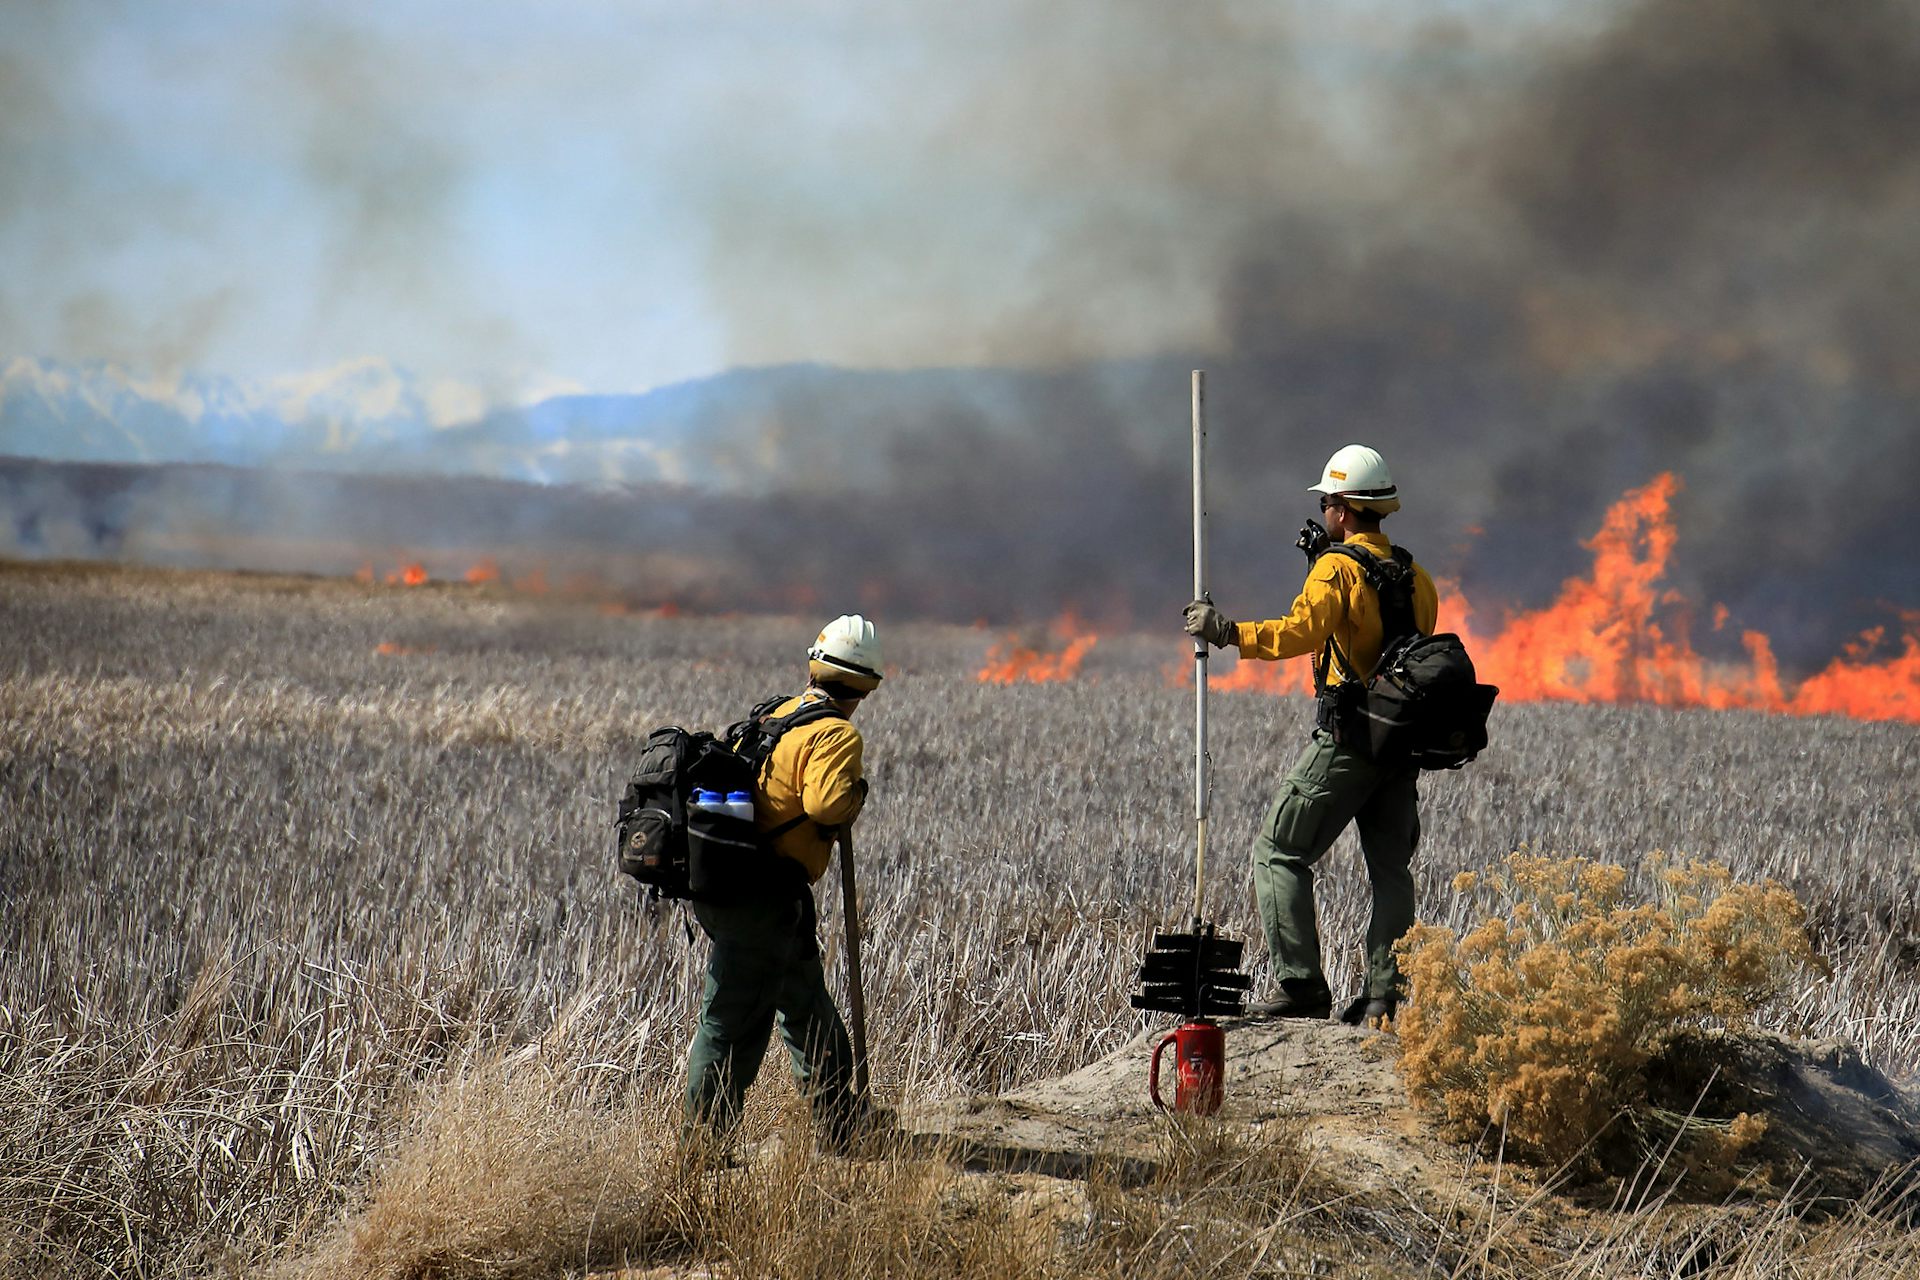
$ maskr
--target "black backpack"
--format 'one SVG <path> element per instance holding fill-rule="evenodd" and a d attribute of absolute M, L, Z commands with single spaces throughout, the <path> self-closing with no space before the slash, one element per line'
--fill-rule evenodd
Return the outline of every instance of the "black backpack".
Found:
<path fill-rule="evenodd" d="M 1388 559 L 1353 544 L 1328 545 L 1321 554 L 1342 554 L 1356 561 L 1380 601 L 1385 641 L 1379 661 L 1363 679 L 1330 637 L 1318 674 L 1323 721 L 1340 744 L 1382 765 L 1412 763 L 1423 769 L 1459 769 L 1487 746 L 1487 719 L 1499 689 L 1478 682 L 1472 661 L 1459 637 L 1450 633 L 1422 635 L 1413 621 L 1413 557 L 1403 548 L 1396 547 Z M 1345 669 L 1342 684 L 1328 686 L 1326 673 L 1333 660 Z"/>
<path fill-rule="evenodd" d="M 807 820 L 804 815 L 762 833 L 751 820 L 691 806 L 694 790 L 756 792 L 759 771 L 784 733 L 807 724 L 844 714 L 828 700 L 807 703 L 782 718 L 771 715 L 790 695 L 765 700 L 721 735 L 666 725 L 651 732 L 615 815 L 619 871 L 635 878 L 653 897 L 728 902 L 796 889 L 805 883 L 801 864 L 772 852 L 772 840 Z"/>

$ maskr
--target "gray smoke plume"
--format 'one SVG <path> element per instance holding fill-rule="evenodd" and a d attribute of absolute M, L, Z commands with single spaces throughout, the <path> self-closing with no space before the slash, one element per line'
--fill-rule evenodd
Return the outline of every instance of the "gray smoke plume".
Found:
<path fill-rule="evenodd" d="M 1920 149 L 1920 27 L 1902 0 L 1644 0 L 1520 34 L 1436 23 L 1410 42 L 1371 44 L 1361 26 L 1309 43 L 1281 11 L 1223 3 L 1180 6 L 1185 43 L 1140 6 L 1012 5 L 1031 20 L 1021 48 L 983 47 L 963 17 L 909 30 L 865 4 L 812 6 L 844 15 L 850 48 L 898 39 L 924 48 L 927 92 L 911 101 L 865 102 L 857 63 L 816 50 L 795 52 L 808 87 L 846 106 L 845 163 L 816 172 L 781 168 L 803 137 L 760 82 L 741 82 L 704 117 L 631 132 L 650 164 L 667 155 L 710 228 L 706 268 L 735 358 L 786 359 L 813 331 L 867 334 L 876 366 L 998 363 L 1014 371 L 850 372 L 815 369 L 735 395 L 721 379 L 693 410 L 705 449 L 781 479 L 750 497 L 677 491 L 571 496 L 507 486 L 485 504 L 500 538 L 533 547 L 669 549 L 714 566 L 700 590 L 725 607 L 804 600 L 958 619 L 1041 620 L 1070 605 L 1098 623 L 1171 624 L 1188 585 L 1187 371 L 1211 372 L 1216 599 L 1240 617 L 1283 612 L 1303 568 L 1290 546 L 1323 459 L 1339 444 L 1362 440 L 1386 452 L 1407 496 L 1387 529 L 1489 610 L 1540 606 L 1589 559 L 1580 546 L 1623 492 L 1669 470 L 1682 478 L 1672 588 L 1701 607 L 1725 603 L 1735 626 L 1719 637 L 1695 620 L 1698 647 L 1736 652 L 1739 626 L 1769 631 L 1790 669 L 1820 666 L 1858 631 L 1920 606 L 1920 563 L 1901 538 L 1920 459 Z M 463 174 L 460 150 L 417 120 L 362 150 L 405 104 L 381 103 L 377 52 L 323 43 L 310 74 L 350 96 L 308 150 L 312 178 L 337 197 L 343 289 L 432 256 L 439 196 Z M 467 504 L 410 494 L 406 527 L 441 545 L 482 541 Z M 384 531 L 358 490 L 314 526 Z M 1378 96 L 1330 90 L 1363 63 Z M 929 217 L 943 198 L 966 216 Z M 705 163 L 722 146 L 743 165 Z"/>
<path fill-rule="evenodd" d="M 1180 161 L 1218 185 L 1229 210 L 1204 230 L 1233 244 L 1216 265 L 1217 341 L 1189 355 L 1070 370 L 1017 385 L 999 400 L 934 398 L 904 430 L 864 418 L 850 396 L 832 427 L 797 416 L 777 433 L 798 455 L 839 436 L 890 439 L 886 481 L 826 505 L 795 499 L 739 536 L 748 561 L 823 581 L 854 571 L 891 585 L 891 599 L 955 616 L 1042 616 L 1056 606 L 1153 620 L 1186 591 L 1185 374 L 1197 362 L 1213 376 L 1217 597 L 1241 615 L 1285 610 L 1301 569 L 1288 548 L 1322 460 L 1341 442 L 1373 442 L 1391 458 L 1409 499 L 1388 528 L 1490 610 L 1539 606 L 1589 561 L 1581 545 L 1623 492 L 1669 470 L 1682 478 L 1670 587 L 1696 604 L 1695 643 L 1733 656 L 1740 627 L 1767 630 L 1791 668 L 1822 664 L 1849 636 L 1920 604 L 1920 562 L 1900 540 L 1920 455 L 1920 384 L 1909 361 L 1920 319 L 1920 27 L 1896 0 L 1807 7 L 1784 0 L 1652 0 L 1623 7 L 1611 27 L 1503 52 L 1506 79 L 1476 80 L 1493 54 L 1456 29 L 1413 54 L 1441 67 L 1402 100 L 1393 200 L 1336 202 L 1307 177 L 1334 152 L 1325 135 L 1300 134 L 1298 100 L 1278 95 L 1276 144 L 1259 147 L 1260 111 L 1166 115 L 1204 126 L 1184 141 L 1151 134 L 1128 160 L 1162 170 Z M 1138 122 L 1143 94 L 1098 98 L 1073 124 L 1096 156 Z M 1052 137 L 1042 124 L 1014 153 L 1047 158 Z M 1716 638 L 1704 611 L 1725 603 L 1735 625 Z M 1370 194 L 1363 165 L 1339 175 Z M 1128 259 L 1125 234 L 1108 237 L 1117 263 Z"/>
<path fill-rule="evenodd" d="M 1552 529 L 1555 503 L 1583 522 L 1637 471 L 1675 470 L 1688 485 L 1679 509 L 1682 589 L 1768 627 L 1804 659 L 1895 605 L 1920 603 L 1920 562 L 1900 548 L 1912 478 L 1920 475 L 1914 350 L 1920 222 L 1920 27 L 1909 4 L 1888 0 L 1805 6 L 1785 0 L 1655 0 L 1631 5 L 1611 31 L 1545 61 L 1491 137 L 1488 198 L 1524 234 L 1503 284 L 1512 314 L 1526 319 L 1531 384 L 1546 388 L 1535 441 L 1500 462 L 1495 502 L 1518 496 L 1522 513 Z M 1572 349 L 1556 361 L 1541 333 L 1557 325 Z"/>
<path fill-rule="evenodd" d="M 1701 607 L 1726 603 L 1736 624 L 1768 630 L 1791 665 L 1823 662 L 1846 637 L 1920 603 L 1920 562 L 1901 542 L 1920 457 L 1920 382 L 1896 353 L 1913 351 L 1920 311 L 1911 306 L 1920 242 L 1920 31 L 1906 6 L 1881 0 L 1832 6 L 1663 0 L 1631 6 L 1608 32 L 1553 48 L 1510 94 L 1478 97 L 1469 153 L 1454 122 L 1431 154 L 1434 199 L 1389 216 L 1333 220 L 1309 208 L 1279 213 L 1247 238 L 1218 290 L 1229 356 L 1213 362 L 1221 598 L 1243 613 L 1284 610 L 1300 569 L 1286 549 L 1321 461 L 1337 444 L 1361 439 L 1387 451 L 1410 497 L 1389 528 L 1492 607 L 1538 606 L 1588 561 L 1580 545 L 1624 491 L 1668 470 L 1682 478 L 1671 586 Z M 951 473 L 961 454 L 999 475 L 990 504 L 964 490 L 942 505 L 937 486 L 913 507 L 920 521 L 984 510 L 1008 545 L 1042 546 L 1063 566 L 1096 561 L 1120 594 L 1161 599 L 1183 590 L 1180 468 L 1185 372 L 1169 360 L 1153 377 L 1165 447 L 1142 456 L 1076 435 L 1072 423 L 1112 419 L 1096 382 L 1021 407 L 1022 443 L 932 452 L 940 467 L 908 467 L 899 482 Z M 1106 473 L 1090 492 L 1030 441 L 1042 432 L 1083 446 Z M 1699 645 L 1737 653 L 1733 633 Z"/>

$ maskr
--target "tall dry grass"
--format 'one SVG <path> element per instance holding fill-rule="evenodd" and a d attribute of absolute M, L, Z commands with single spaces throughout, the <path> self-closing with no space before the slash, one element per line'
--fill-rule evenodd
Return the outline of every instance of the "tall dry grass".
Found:
<path fill-rule="evenodd" d="M 818 619 L 631 619 L 471 592 L 56 569 L 0 573 L 0 1273 L 164 1275 L 220 1271 L 322 1247 L 350 1206 L 370 1211 L 463 1082 L 506 1060 L 545 1072 L 567 1152 L 595 1114 L 669 1123 L 703 960 L 672 911 L 652 919 L 610 869 L 610 803 L 645 731 L 661 721 L 717 724 L 800 677 L 799 654 Z M 1189 696 L 1161 676 L 1181 640 L 1103 640 L 1074 686 L 997 688 L 971 678 L 994 637 L 967 629 L 887 626 L 894 676 L 862 712 L 875 795 L 859 830 L 876 1084 L 883 1097 L 993 1091 L 1067 1069 L 1120 1044 L 1142 1025 L 1124 1003 L 1148 930 L 1189 912 Z M 1494 750 L 1465 773 L 1424 783 L 1425 840 L 1418 868 L 1431 912 L 1447 911 L 1434 886 L 1523 842 L 1627 860 L 1664 846 L 1788 883 L 1806 904 L 1835 978 L 1776 1012 L 1788 1028 L 1851 1038 L 1896 1077 L 1920 1064 L 1915 794 L 1920 748 L 1910 727 L 1631 709 L 1521 706 L 1500 709 Z M 1215 699 L 1215 849 L 1208 900 L 1227 931 L 1257 938 L 1241 856 L 1270 789 L 1303 741 L 1306 706 L 1293 699 Z M 1350 989 L 1366 907 L 1364 876 L 1348 835 L 1318 879 L 1331 978 Z M 837 984 L 841 932 L 835 895 L 822 892 L 822 934 Z M 1100 1267 L 1154 1259 L 1172 1224 Z M 619 1147 L 651 1178 L 652 1145 Z M 1100 1219 L 1087 1240 L 1134 1239 Z M 554 1159 L 609 1165 L 597 1148 Z M 1275 1234 L 1260 1267 L 1293 1236 Z"/>
<path fill-rule="evenodd" d="M 1209 1123 L 1171 1127 L 1164 1138 L 1160 1171 L 1145 1185 L 1125 1180 L 1119 1164 L 1099 1165 L 1086 1188 L 1049 1185 L 1046 1179 L 956 1177 L 949 1152 L 895 1146 L 854 1161 L 817 1155 L 798 1099 L 758 1099 L 746 1127 L 757 1138 L 751 1160 L 677 1142 L 676 1122 L 648 1099 L 597 1105 L 580 1098 L 571 1081 L 535 1063 L 465 1072 L 442 1088 L 371 1178 L 362 1210 L 317 1239 L 304 1255 L 271 1268 L 275 1280 L 392 1280 L 437 1274 L 522 1278 L 644 1265 L 805 1278 L 926 1275 L 1027 1277 L 1128 1276 L 1271 1252 L 1274 1221 L 1309 1219 L 1324 1194 L 1301 1147 L 1281 1136 L 1253 1143 Z M 1322 1255 L 1365 1255 L 1322 1233 Z"/>

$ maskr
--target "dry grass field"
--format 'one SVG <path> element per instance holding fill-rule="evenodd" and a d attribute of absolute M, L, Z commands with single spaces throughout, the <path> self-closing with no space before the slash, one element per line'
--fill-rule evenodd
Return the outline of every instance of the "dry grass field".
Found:
<path fill-rule="evenodd" d="M 1436 1274 L 1670 1275 L 1680 1254 L 1641 1218 L 1584 1253 L 1448 1253 L 1431 1223 L 1359 1230 L 1291 1153 L 1193 1139 L 1178 1182 L 1156 1198 L 1095 1185 L 1081 1219 L 1040 1239 L 1004 1208 L 969 1203 L 924 1162 L 847 1163 L 803 1155 L 776 1056 L 755 1095 L 749 1129 L 790 1138 L 769 1178 L 719 1184 L 672 1156 L 680 1073 L 703 961 L 674 910 L 651 917 L 611 867 L 611 803 L 646 730 L 662 722 L 724 724 L 761 696 L 795 687 L 817 619 L 625 616 L 480 590 L 17 565 L 0 569 L 0 1275 L 562 1275 L 619 1262 L 727 1263 L 726 1275 L 1122 1275 L 1195 1266 L 1196 1241 L 1222 1240 L 1223 1273 L 1399 1275 L 1457 1256 Z M 995 1091 L 1077 1067 L 1140 1030 L 1125 1000 L 1149 931 L 1190 911 L 1190 694 L 1165 680 L 1181 638 L 1103 638 L 1072 683 L 997 686 L 975 680 L 994 635 L 880 619 L 893 674 L 861 714 L 874 797 L 858 829 L 875 1083 L 883 1099 Z M 1535 703 L 1497 709 L 1494 748 L 1466 771 L 1423 781 L 1422 917 L 1464 924 L 1448 881 L 1524 845 L 1635 863 L 1655 849 L 1722 860 L 1741 876 L 1778 878 L 1804 901 L 1834 975 L 1766 1013 L 1778 1030 L 1850 1039 L 1896 1080 L 1920 1072 L 1920 738 L 1914 725 Z M 1241 693 L 1214 700 L 1215 835 L 1208 896 L 1224 929 L 1257 940 L 1243 853 L 1272 786 L 1304 740 L 1305 701 Z M 1804 1224 L 1785 1211 L 1698 1227 L 1728 1238 L 1689 1275 L 1913 1275 L 1914 1234 L 1879 1220 Z M 1350 991 L 1367 896 L 1351 833 L 1325 864 L 1321 911 L 1335 991 Z M 821 930 L 839 983 L 838 894 L 821 890 Z"/>

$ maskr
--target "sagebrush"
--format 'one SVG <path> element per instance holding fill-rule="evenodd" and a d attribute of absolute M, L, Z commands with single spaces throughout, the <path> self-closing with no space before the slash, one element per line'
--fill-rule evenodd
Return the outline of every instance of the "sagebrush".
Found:
<path fill-rule="evenodd" d="M 1411 994 L 1395 1026 L 1403 1043 L 1399 1065 L 1411 1091 L 1466 1135 L 1493 1124 L 1515 1154 L 1556 1162 L 1602 1153 L 1652 1127 L 1654 1111 L 1645 1076 L 1648 1063 L 1685 1036 L 1713 1028 L 1744 1028 L 1767 1005 L 1808 986 L 1819 968 L 1800 903 L 1778 883 L 1737 881 L 1725 864 L 1655 854 L 1647 860 L 1649 897 L 1630 897 L 1628 868 L 1579 856 L 1559 857 L 1516 851 L 1497 870 L 1459 873 L 1453 890 L 1473 897 L 1485 918 L 1466 932 L 1419 923 L 1396 946 Z M 1693 1136 L 1731 1158 L 1761 1135 L 1763 1121 L 1743 1113 L 1724 1127 L 1700 1125 Z"/>

